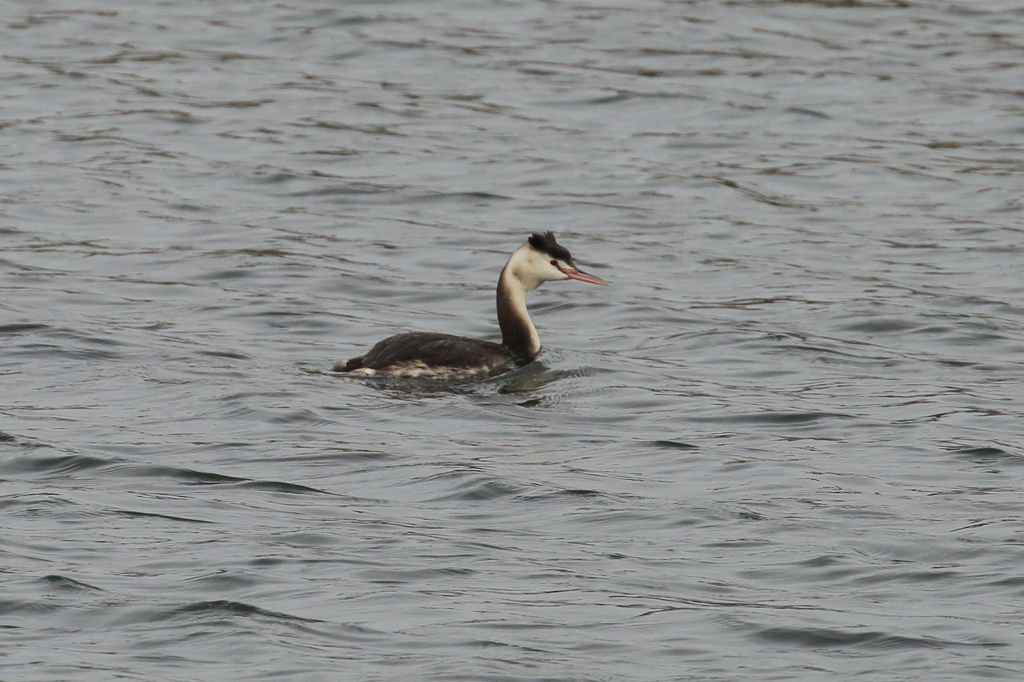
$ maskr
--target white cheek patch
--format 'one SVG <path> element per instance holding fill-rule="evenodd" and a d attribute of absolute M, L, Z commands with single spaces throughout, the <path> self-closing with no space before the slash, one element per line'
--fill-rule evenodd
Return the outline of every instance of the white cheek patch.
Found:
<path fill-rule="evenodd" d="M 563 281 L 570 278 L 564 270 L 572 271 L 576 269 L 569 263 L 548 253 L 538 251 L 526 244 L 514 253 L 509 262 L 512 274 L 520 281 L 526 291 L 532 291 L 546 281 Z"/>

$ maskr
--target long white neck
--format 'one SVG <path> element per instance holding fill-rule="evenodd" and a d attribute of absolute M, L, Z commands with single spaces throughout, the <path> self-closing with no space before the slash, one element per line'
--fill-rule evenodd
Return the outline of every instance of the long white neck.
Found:
<path fill-rule="evenodd" d="M 536 357 L 540 350 L 539 337 L 527 311 L 525 295 L 541 284 L 542 280 L 531 274 L 529 263 L 531 249 L 527 244 L 513 253 L 500 274 L 497 290 L 497 314 L 500 328 L 502 332 L 502 344 L 521 360 L 528 360 Z"/>

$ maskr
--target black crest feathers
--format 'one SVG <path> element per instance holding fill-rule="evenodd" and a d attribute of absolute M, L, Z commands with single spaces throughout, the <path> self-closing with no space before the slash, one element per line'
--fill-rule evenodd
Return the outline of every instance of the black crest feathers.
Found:
<path fill-rule="evenodd" d="M 561 260 L 569 264 L 573 263 L 572 257 L 568 250 L 557 243 L 553 232 L 549 231 L 544 233 L 533 233 L 527 242 L 536 250 L 547 254 L 553 258 Z"/>

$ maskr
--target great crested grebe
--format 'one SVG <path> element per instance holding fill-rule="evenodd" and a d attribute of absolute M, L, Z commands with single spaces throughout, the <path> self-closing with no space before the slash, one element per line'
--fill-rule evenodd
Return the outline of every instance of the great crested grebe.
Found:
<path fill-rule="evenodd" d="M 558 244 L 552 232 L 532 234 L 527 241 L 512 254 L 501 272 L 497 287 L 497 316 L 502 335 L 502 343 L 438 333 L 419 332 L 398 334 L 379 342 L 366 355 L 335 363 L 333 371 L 357 374 L 450 379 L 492 375 L 533 360 L 540 353 L 540 341 L 525 304 L 525 294 L 547 281 L 561 281 L 570 279 L 606 286 L 604 279 L 579 271 L 568 250 Z"/>

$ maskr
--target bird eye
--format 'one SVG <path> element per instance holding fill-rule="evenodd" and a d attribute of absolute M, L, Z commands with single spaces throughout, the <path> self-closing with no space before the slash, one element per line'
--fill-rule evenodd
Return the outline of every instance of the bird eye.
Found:
<path fill-rule="evenodd" d="M 551 260 L 551 265 L 558 267 L 558 265 L 557 260 Z"/>

